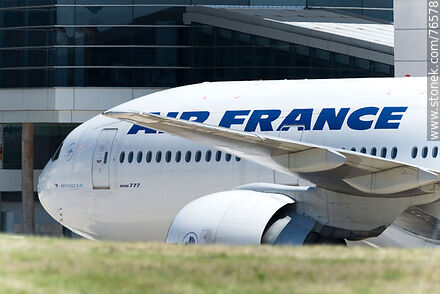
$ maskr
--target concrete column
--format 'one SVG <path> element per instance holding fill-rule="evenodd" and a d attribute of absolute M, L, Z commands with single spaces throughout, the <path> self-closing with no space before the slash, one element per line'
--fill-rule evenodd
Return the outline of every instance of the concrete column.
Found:
<path fill-rule="evenodd" d="M 427 29 L 428 24 L 427 7 L 428 0 L 394 0 L 394 14 L 395 36 L 395 77 L 403 77 L 408 75 L 413 76 L 427 76 L 427 46 L 428 42 Z"/>
<path fill-rule="evenodd" d="M 31 123 L 23 123 L 22 126 L 22 206 L 23 234 L 34 234 L 34 202 L 33 179 L 33 162 L 34 156 L 33 152 L 34 138 L 34 125 Z"/>

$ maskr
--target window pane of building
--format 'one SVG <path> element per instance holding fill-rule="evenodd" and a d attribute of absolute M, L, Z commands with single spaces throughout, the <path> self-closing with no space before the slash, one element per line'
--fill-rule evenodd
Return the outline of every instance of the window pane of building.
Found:
<path fill-rule="evenodd" d="M 77 6 L 75 10 L 75 23 L 78 25 L 103 25 L 110 24 L 114 25 L 121 24 L 130 24 L 132 21 L 132 7 L 128 6 Z"/>

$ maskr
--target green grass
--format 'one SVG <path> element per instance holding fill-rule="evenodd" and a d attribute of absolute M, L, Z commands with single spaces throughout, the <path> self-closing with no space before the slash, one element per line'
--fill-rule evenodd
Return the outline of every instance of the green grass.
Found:
<path fill-rule="evenodd" d="M 148 243 L 124 243 L 42 238 L 12 238 L 0 235 L 0 293 L 188 293 L 403 293 L 440 293 L 440 250 L 424 249 L 414 250 L 353 248 L 333 247 L 256 247 L 182 246 Z"/>

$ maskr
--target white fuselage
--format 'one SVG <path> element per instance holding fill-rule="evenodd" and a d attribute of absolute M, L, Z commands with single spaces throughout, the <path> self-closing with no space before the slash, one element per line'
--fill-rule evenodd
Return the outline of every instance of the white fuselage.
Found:
<path fill-rule="evenodd" d="M 132 124 L 99 115 L 78 127 L 65 140 L 57 160 L 51 160 L 44 169 L 39 182 L 39 196 L 43 206 L 60 223 L 83 236 L 96 239 L 135 240 L 164 240 L 173 217 L 187 203 L 206 194 L 227 190 L 243 184 L 255 182 L 298 184 L 298 180 L 244 160 L 237 161 L 237 157 L 228 158 L 223 151 L 220 160 L 216 160 L 216 151 L 175 136 L 133 128 Z M 326 146 L 364 151 L 368 154 L 375 148 L 379 157 L 386 148 L 386 157 L 412 164 L 436 170 L 440 156 L 432 157 L 437 142 L 427 142 L 426 78 L 416 79 L 377 79 L 233 82 L 200 84 L 167 90 L 146 96 L 115 107 L 115 111 L 140 111 L 190 119 L 205 119 L 203 123 L 218 126 L 222 124 L 234 129 L 258 132 Z M 327 121 L 322 128 L 317 121 L 322 119 L 322 109 L 333 109 L 341 115 L 331 129 Z M 294 109 L 304 110 L 303 116 L 296 116 L 297 125 L 293 126 L 291 119 L 286 120 Z M 364 108 L 366 114 L 359 117 L 351 114 Z M 417 147 L 418 155 L 412 158 L 413 147 Z M 227 111 L 236 111 L 229 118 L 224 116 Z M 391 109 L 395 113 L 385 114 L 383 109 Z M 210 161 L 205 160 L 207 151 L 211 152 Z M 281 130 L 284 121 L 289 130 Z M 181 157 L 180 162 L 175 161 L 180 151 Z M 254 111 L 266 111 L 258 116 Z M 190 151 L 191 155 L 188 163 L 186 157 Z M 103 161 L 108 163 L 104 166 L 99 164 Z M 424 146 L 428 152 L 424 157 Z M 121 153 L 125 154 L 121 164 Z M 151 153 L 151 162 L 147 161 Z"/>

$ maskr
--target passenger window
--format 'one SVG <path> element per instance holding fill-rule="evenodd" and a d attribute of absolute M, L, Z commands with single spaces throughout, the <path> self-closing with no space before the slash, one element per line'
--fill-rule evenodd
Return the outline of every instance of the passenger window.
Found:
<path fill-rule="evenodd" d="M 225 159 L 228 163 L 230 161 L 232 157 L 230 153 L 229 155 L 228 152 L 225 156 Z"/>
<path fill-rule="evenodd" d="M 205 160 L 206 162 L 210 162 L 212 156 L 212 152 L 209 150 L 208 150 L 205 155 Z"/>
<path fill-rule="evenodd" d="M 397 153 L 398 151 L 397 147 L 393 147 L 391 153 L 391 158 L 394 159 L 397 157 Z"/>
<path fill-rule="evenodd" d="M 386 158 L 387 154 L 387 148 L 385 147 L 384 146 L 381 150 L 381 157 Z"/>
<path fill-rule="evenodd" d="M 171 161 L 171 157 L 172 157 L 171 151 L 167 151 L 165 157 L 166 162 L 169 163 Z"/>
<path fill-rule="evenodd" d="M 438 156 L 438 147 L 434 147 L 432 150 L 432 157 L 435 158 Z"/>
<path fill-rule="evenodd" d="M 185 160 L 186 162 L 190 162 L 191 160 L 191 155 L 192 157 L 191 151 L 187 151 L 185 156 Z"/>
<path fill-rule="evenodd" d="M 418 153 L 418 148 L 417 147 L 413 147 L 412 152 L 411 154 L 412 158 L 416 158 Z"/>
<path fill-rule="evenodd" d="M 181 156 L 182 157 L 181 151 L 177 151 L 176 153 L 175 160 L 178 164 L 181 160 Z"/>
<path fill-rule="evenodd" d="M 127 159 L 129 163 L 132 163 L 134 155 L 133 151 L 130 151 L 128 155 L 128 158 Z"/>
<path fill-rule="evenodd" d="M 201 158 L 201 151 L 197 151 L 195 155 L 195 160 L 196 162 L 200 162 Z"/>
<path fill-rule="evenodd" d="M 376 156 L 377 152 L 377 149 L 374 147 L 373 147 L 370 152 L 371 155 Z"/>
<path fill-rule="evenodd" d="M 160 151 L 159 150 L 156 154 L 156 161 L 157 163 L 161 162 L 162 156 L 162 152 Z"/>
<path fill-rule="evenodd" d="M 222 156 L 221 151 L 217 151 L 216 154 L 216 158 L 215 158 L 218 163 L 221 159 L 221 154 Z"/>
<path fill-rule="evenodd" d="M 122 163 L 123 163 L 125 159 L 125 153 L 123 150 L 120 154 L 119 160 L 121 164 Z"/>
<path fill-rule="evenodd" d="M 366 154 L 366 148 L 364 147 L 363 146 L 360 150 L 360 152 Z"/>
<path fill-rule="evenodd" d="M 427 157 L 428 153 L 428 147 L 424 146 L 426 147 L 423 147 L 422 152 L 422 157 L 425 158 Z"/>
<path fill-rule="evenodd" d="M 239 157 L 235 157 L 235 159 L 237 162 L 241 161 L 241 158 Z"/>
<path fill-rule="evenodd" d="M 105 152 L 104 158 L 104 162 L 102 163 L 107 164 L 108 156 L 108 152 Z"/>
<path fill-rule="evenodd" d="M 148 153 L 147 151 L 146 158 L 146 162 L 149 163 L 151 162 L 152 158 L 152 153 L 150 150 Z"/>
<path fill-rule="evenodd" d="M 143 155 L 142 151 L 139 151 L 137 154 L 137 161 L 139 164 L 142 160 Z"/>

